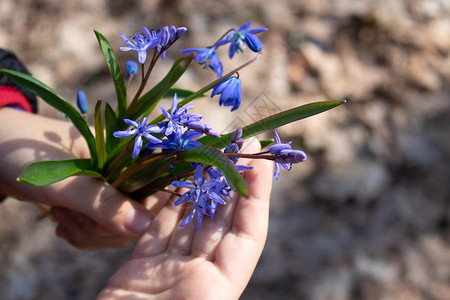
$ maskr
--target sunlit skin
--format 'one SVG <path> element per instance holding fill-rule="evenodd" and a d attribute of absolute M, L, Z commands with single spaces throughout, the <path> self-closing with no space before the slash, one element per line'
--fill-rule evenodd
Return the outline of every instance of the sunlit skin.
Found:
<path fill-rule="evenodd" d="M 144 234 L 133 233 L 126 228 L 128 213 L 134 209 L 142 211 L 144 207 L 118 192 L 104 182 L 88 177 L 73 177 L 49 186 L 37 188 L 16 181 L 17 177 L 27 164 L 46 158 L 56 160 L 88 156 L 88 149 L 83 139 L 69 122 L 26 113 L 10 108 L 1 108 L 0 113 L 0 159 L 2 163 L 0 189 L 8 194 L 21 199 L 53 206 L 52 212 L 58 221 L 56 233 L 76 247 L 83 249 L 96 249 L 108 247 L 124 247 L 132 241 L 139 239 L 132 256 L 112 277 L 98 299 L 238 299 L 248 282 L 260 256 L 266 239 L 268 224 L 269 202 L 272 180 L 273 162 L 262 160 L 250 160 L 240 159 L 239 163 L 251 165 L 254 169 L 244 175 L 250 191 L 248 198 L 237 196 L 225 206 L 219 207 L 213 220 L 205 219 L 201 229 L 197 232 L 193 221 L 180 229 L 180 223 L 190 211 L 182 205 L 174 207 L 177 196 L 165 193 L 160 193 L 143 201 L 151 220 Z M 257 142 L 251 142 L 245 149 L 251 152 L 259 151 Z"/>
<path fill-rule="evenodd" d="M 181 206 L 174 207 L 173 203 L 177 197 L 172 195 L 159 194 L 147 201 L 154 203 L 165 203 L 154 218 L 147 231 L 138 242 L 131 258 L 116 272 L 97 299 L 238 299 L 248 283 L 263 249 L 266 238 L 268 226 L 269 202 L 272 183 L 273 162 L 263 160 L 244 160 L 239 161 L 249 165 L 254 169 L 245 173 L 245 179 L 251 192 L 247 198 L 236 195 L 227 205 L 219 208 L 213 220 L 205 219 L 200 230 L 196 232 L 196 225 L 194 221 L 180 229 L 179 224 L 189 214 L 189 210 Z M 252 142 L 245 149 L 250 152 L 258 151 L 258 143 Z"/>

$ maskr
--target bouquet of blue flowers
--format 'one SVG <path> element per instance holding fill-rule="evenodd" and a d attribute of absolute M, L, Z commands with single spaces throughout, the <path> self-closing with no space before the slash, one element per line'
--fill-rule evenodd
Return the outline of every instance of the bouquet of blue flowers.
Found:
<path fill-rule="evenodd" d="M 346 101 L 329 101 L 317 102 L 293 108 L 262 119 L 256 122 L 222 135 L 211 126 L 202 120 L 203 115 L 192 112 L 194 106 L 191 102 L 206 95 L 212 89 L 211 98 L 220 95 L 219 106 L 231 107 L 231 111 L 238 109 L 242 101 L 241 82 L 238 71 L 252 63 L 262 54 L 263 46 L 256 34 L 263 32 L 268 28 L 252 28 L 250 22 L 237 29 L 230 29 L 212 45 L 204 48 L 193 48 L 180 51 L 186 56 L 178 58 L 163 79 L 150 89 L 147 83 L 158 60 L 165 58 L 166 51 L 187 31 L 185 27 L 166 27 L 156 30 L 143 27 L 141 31 L 128 38 L 123 33 L 121 36 L 125 45 L 120 50 L 137 52 L 138 62 L 129 61 L 124 64 L 128 80 L 126 84 L 112 46 L 102 34 L 94 31 L 113 81 L 117 98 L 117 107 L 97 101 L 94 112 L 94 133 L 87 122 L 87 98 L 82 90 L 77 93 L 78 110 L 56 92 L 40 81 L 28 75 L 10 70 L 0 70 L 17 84 L 30 90 L 59 111 L 76 127 L 85 139 L 92 158 L 37 162 L 28 166 L 18 178 L 22 182 L 37 186 L 45 186 L 72 176 L 91 176 L 105 181 L 138 201 L 158 191 L 163 191 L 180 196 L 174 205 L 185 203 L 192 207 L 189 216 L 181 223 L 182 227 L 196 218 L 198 231 L 205 217 L 213 218 L 219 206 L 231 201 L 233 191 L 245 196 L 248 192 L 242 173 L 251 171 L 251 167 L 239 164 L 239 158 L 267 159 L 275 162 L 275 181 L 279 178 L 280 168 L 290 171 L 292 164 L 304 161 L 307 155 L 302 151 L 292 149 L 291 142 L 282 143 L 278 133 L 274 132 L 276 143 L 259 153 L 241 153 L 244 140 L 248 138 L 278 127 L 328 110 Z M 197 91 L 173 88 L 175 84 L 194 60 L 216 74 L 214 80 Z M 218 47 L 229 46 L 228 54 L 230 59 L 247 48 L 257 55 L 249 61 L 225 74 L 222 63 L 216 52 Z M 161 114 L 152 120 L 148 118 L 163 98 L 172 98 L 171 108 L 159 107 Z M 127 92 L 130 81 L 139 78 L 141 82 L 135 95 L 130 99 Z M 274 140 L 260 141 L 262 148 L 269 146 Z M 184 194 L 178 194 L 177 190 L 171 187 L 188 189 Z"/>

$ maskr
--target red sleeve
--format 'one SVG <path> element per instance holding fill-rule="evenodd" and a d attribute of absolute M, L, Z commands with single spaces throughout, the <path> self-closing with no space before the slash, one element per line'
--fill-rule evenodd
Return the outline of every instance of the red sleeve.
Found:
<path fill-rule="evenodd" d="M 11 106 L 18 107 L 22 109 L 27 112 L 32 112 L 32 109 L 30 104 L 26 97 L 21 93 L 13 87 L 7 86 L 0 86 L 0 108 L 6 106 Z M 0 202 L 4 199 L 4 195 L 0 193 Z"/>
<path fill-rule="evenodd" d="M 9 105 L 13 106 L 17 106 L 28 112 L 32 112 L 32 109 L 30 104 L 25 96 L 13 87 L 7 86 L 0 86 L 0 107 L 6 106 Z"/>

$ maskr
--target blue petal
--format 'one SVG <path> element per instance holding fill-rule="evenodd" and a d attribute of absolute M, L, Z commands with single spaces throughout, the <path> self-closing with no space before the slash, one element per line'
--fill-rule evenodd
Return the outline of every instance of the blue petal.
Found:
<path fill-rule="evenodd" d="M 139 128 L 139 124 L 136 122 L 132 120 L 128 119 L 124 119 L 124 121 L 126 124 L 137 128 L 138 126 Z"/>
<path fill-rule="evenodd" d="M 232 59 L 237 49 L 237 46 L 235 42 L 232 42 L 229 49 L 229 53 L 228 54 L 230 59 Z"/>
<path fill-rule="evenodd" d="M 145 50 L 140 50 L 142 51 L 138 51 L 138 61 L 142 64 L 144 64 L 146 59 L 147 53 L 147 51 Z"/>
<path fill-rule="evenodd" d="M 194 206 L 191 212 L 187 218 L 180 224 L 180 227 L 182 227 L 186 225 L 190 222 L 191 222 L 196 213 L 197 210 Z"/>
<path fill-rule="evenodd" d="M 143 135 L 149 142 L 154 143 L 160 143 L 161 141 L 161 140 L 148 133 L 144 132 Z"/>
<path fill-rule="evenodd" d="M 215 86 L 212 92 L 211 97 L 212 97 L 223 92 L 224 89 L 231 79 L 233 77 L 230 77 L 228 78 L 219 84 Z"/>
<path fill-rule="evenodd" d="M 245 36 L 245 41 L 248 46 L 252 51 L 257 52 L 261 51 L 263 48 L 263 46 L 261 42 L 254 34 L 250 33 L 246 33 Z"/>
<path fill-rule="evenodd" d="M 187 131 L 182 135 L 183 139 L 187 139 L 191 140 L 198 137 L 202 135 L 202 132 L 194 131 Z"/>
<path fill-rule="evenodd" d="M 266 31 L 269 29 L 264 27 L 259 27 L 257 28 L 253 28 L 248 30 L 247 32 L 252 34 L 256 34 L 261 32 Z"/>
<path fill-rule="evenodd" d="M 185 181 L 173 181 L 171 184 L 176 187 L 192 189 L 196 188 L 195 187 L 192 183 Z"/>
<path fill-rule="evenodd" d="M 243 31 L 249 29 L 252 24 L 252 22 L 247 22 L 249 23 L 246 23 L 240 27 L 238 31 Z"/>
<path fill-rule="evenodd" d="M 280 167 L 279 169 L 278 163 L 275 163 L 275 167 L 274 171 L 275 181 L 277 182 L 279 177 L 280 171 Z"/>
<path fill-rule="evenodd" d="M 121 131 L 117 131 L 113 133 L 113 136 L 117 138 L 127 138 L 132 136 L 138 133 L 138 131 L 137 129 L 133 129 L 131 130 Z"/>
<path fill-rule="evenodd" d="M 201 186 L 204 182 L 205 181 L 205 177 L 203 175 L 203 164 L 199 164 L 196 169 L 194 175 L 194 180 L 197 186 Z"/>
<path fill-rule="evenodd" d="M 173 115 L 175 112 L 177 107 L 178 101 L 177 97 L 177 93 L 175 93 L 174 96 L 171 107 L 171 114 Z"/>
<path fill-rule="evenodd" d="M 133 150 L 132 157 L 133 159 L 137 157 L 141 149 L 143 142 L 142 137 L 139 135 L 138 135 L 135 140 L 135 142 Z"/>

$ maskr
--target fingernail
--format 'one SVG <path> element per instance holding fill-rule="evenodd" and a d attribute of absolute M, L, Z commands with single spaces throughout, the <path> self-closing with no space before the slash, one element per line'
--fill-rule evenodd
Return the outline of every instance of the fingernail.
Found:
<path fill-rule="evenodd" d="M 143 233 L 150 223 L 151 219 L 149 213 L 146 211 L 131 209 L 128 213 L 125 220 L 125 227 L 129 230 L 135 233 L 139 234 Z"/>

